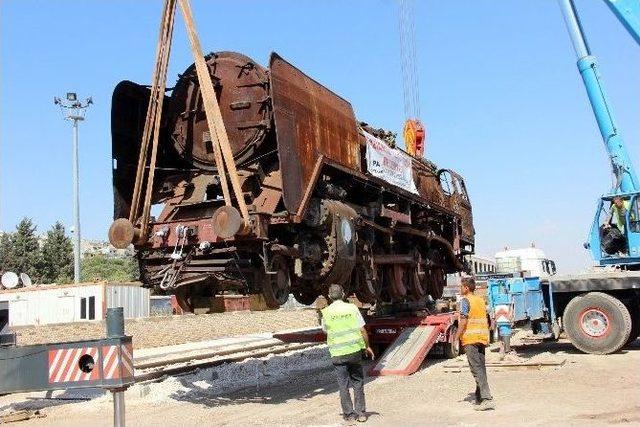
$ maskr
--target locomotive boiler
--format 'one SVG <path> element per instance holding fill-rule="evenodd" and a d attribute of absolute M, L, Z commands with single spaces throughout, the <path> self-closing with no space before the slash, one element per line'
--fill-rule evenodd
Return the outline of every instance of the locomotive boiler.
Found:
<path fill-rule="evenodd" d="M 138 231 L 133 234 L 129 218 L 144 124 L 150 97 L 149 87 L 124 80 L 114 90 L 112 108 L 114 223 L 110 230 L 110 241 L 119 248 L 134 243 L 143 284 L 162 294 L 175 294 L 183 309 L 193 311 L 213 296 L 225 292 L 262 295 L 268 307 L 277 309 L 292 294 L 301 303 L 310 304 L 336 282 L 365 303 L 439 298 L 445 285 L 447 274 L 464 270 L 463 256 L 474 251 L 474 238 L 471 207 L 463 179 L 451 169 L 440 169 L 425 159 L 412 157 L 396 147 L 388 134 L 357 121 L 350 103 L 299 70 L 273 52 L 267 69 L 240 53 L 220 52 L 205 56 L 229 141 L 249 219 L 245 222 L 235 206 L 238 197 L 223 194 L 221 178 L 216 166 L 216 143 L 208 127 L 195 68 L 189 66 L 163 101 L 157 159 L 154 167 L 151 216 L 144 225 L 139 215 L 132 221 Z"/>

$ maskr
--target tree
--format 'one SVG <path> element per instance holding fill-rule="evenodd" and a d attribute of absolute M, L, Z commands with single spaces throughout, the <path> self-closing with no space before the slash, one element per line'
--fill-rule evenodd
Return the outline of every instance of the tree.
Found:
<path fill-rule="evenodd" d="M 65 235 L 65 228 L 59 221 L 47 232 L 47 237 L 42 247 L 41 252 L 40 275 L 43 283 L 54 283 L 52 282 L 65 283 L 70 282 L 73 276 L 73 248 L 70 238 Z"/>
<path fill-rule="evenodd" d="M 118 282 L 119 281 L 130 281 L 137 280 L 139 276 L 137 261 L 133 258 L 109 258 L 102 255 L 95 256 L 86 258 L 82 260 L 81 277 L 83 281 L 90 281 L 101 280 Z"/>
<path fill-rule="evenodd" d="M 11 242 L 12 234 L 8 233 L 3 233 L 0 237 L 0 273 L 10 270 L 10 267 L 13 263 L 12 259 L 13 253 L 11 249 Z"/>
<path fill-rule="evenodd" d="M 37 227 L 35 226 L 30 218 L 24 217 L 17 226 L 15 232 L 11 234 L 8 243 L 8 248 L 3 251 L 3 262 L 7 264 L 2 266 L 5 271 L 13 271 L 18 274 L 22 273 L 26 273 L 35 281 L 40 281 L 40 276 L 38 271 L 40 260 L 40 250 L 38 240 L 35 233 Z"/>

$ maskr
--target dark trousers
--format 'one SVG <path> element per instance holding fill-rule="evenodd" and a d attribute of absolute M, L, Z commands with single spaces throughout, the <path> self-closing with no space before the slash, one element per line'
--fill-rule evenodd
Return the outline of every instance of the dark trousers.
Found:
<path fill-rule="evenodd" d="M 471 372 L 476 382 L 476 387 L 475 394 L 476 402 L 480 402 L 483 400 L 491 400 L 492 398 L 487 379 L 485 360 L 485 346 L 481 344 L 464 345 L 464 351 L 467 357 Z"/>
<path fill-rule="evenodd" d="M 364 376 L 362 364 L 362 354 L 359 352 L 352 355 L 341 356 L 332 358 L 332 360 L 338 381 L 340 398 L 343 415 L 347 416 L 354 413 L 360 415 L 365 413 Z M 352 402 L 349 389 L 350 385 L 353 389 L 355 408 Z"/>

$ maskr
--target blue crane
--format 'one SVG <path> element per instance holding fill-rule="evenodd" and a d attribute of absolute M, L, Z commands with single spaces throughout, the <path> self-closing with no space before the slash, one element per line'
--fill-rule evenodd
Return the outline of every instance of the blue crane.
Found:
<path fill-rule="evenodd" d="M 574 48 L 578 58 L 577 65 L 582 78 L 604 143 L 611 162 L 615 181 L 608 194 L 602 196 L 599 200 L 586 247 L 590 250 L 594 259 L 601 265 L 616 265 L 635 270 L 640 268 L 640 183 L 615 120 L 612 107 L 606 94 L 596 59 L 591 52 L 573 0 L 558 0 Z M 640 0 L 603 0 L 639 45 L 640 43 Z M 610 227 L 606 224 L 608 216 L 606 212 L 616 197 L 620 197 L 625 208 L 624 224 L 616 227 Z"/>
<path fill-rule="evenodd" d="M 614 183 L 607 193 L 598 199 L 596 212 L 586 247 L 602 268 L 574 276 L 544 278 L 528 276 L 523 272 L 514 276 L 496 274 L 488 278 L 489 311 L 494 320 L 505 351 L 509 350 L 512 327 L 529 325 L 534 332 L 559 337 L 562 329 L 577 349 L 590 353 L 605 354 L 614 353 L 640 336 L 640 184 L 615 120 L 612 107 L 605 92 L 596 59 L 591 52 L 573 0 L 558 0 L 573 46 L 578 58 L 577 65 L 585 86 L 613 171 Z M 640 0 L 603 0 L 639 45 L 640 43 Z M 615 216 L 615 227 L 610 223 Z"/>

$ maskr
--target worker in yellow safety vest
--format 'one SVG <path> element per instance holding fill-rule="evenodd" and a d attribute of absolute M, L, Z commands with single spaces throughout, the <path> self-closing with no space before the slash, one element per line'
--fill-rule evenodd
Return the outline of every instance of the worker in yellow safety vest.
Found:
<path fill-rule="evenodd" d="M 626 217 L 627 212 L 630 210 L 630 201 L 617 196 L 612 199 L 611 208 L 610 214 L 607 223 L 610 225 L 614 224 L 624 236 L 625 233 Z"/>
<path fill-rule="evenodd" d="M 467 357 L 471 372 L 476 382 L 475 397 L 475 410 L 483 411 L 495 408 L 488 384 L 485 360 L 485 351 L 489 341 L 489 330 L 486 306 L 484 299 L 474 294 L 476 285 L 473 278 L 462 278 L 461 291 L 462 297 L 459 303 L 459 317 L 457 337 L 461 344 Z"/>
<path fill-rule="evenodd" d="M 364 320 L 358 308 L 353 304 L 344 302 L 345 294 L 343 289 L 340 285 L 334 284 L 329 287 L 328 294 L 331 304 L 322 310 L 322 329 L 327 333 L 327 344 L 338 380 L 340 398 L 344 419 L 349 422 L 356 421 L 363 422 L 367 421 L 364 390 L 364 374 L 362 366 L 363 353 L 373 359 L 375 354 L 370 347 Z M 355 409 L 352 402 L 349 389 L 349 385 L 353 386 L 355 405 Z"/>

